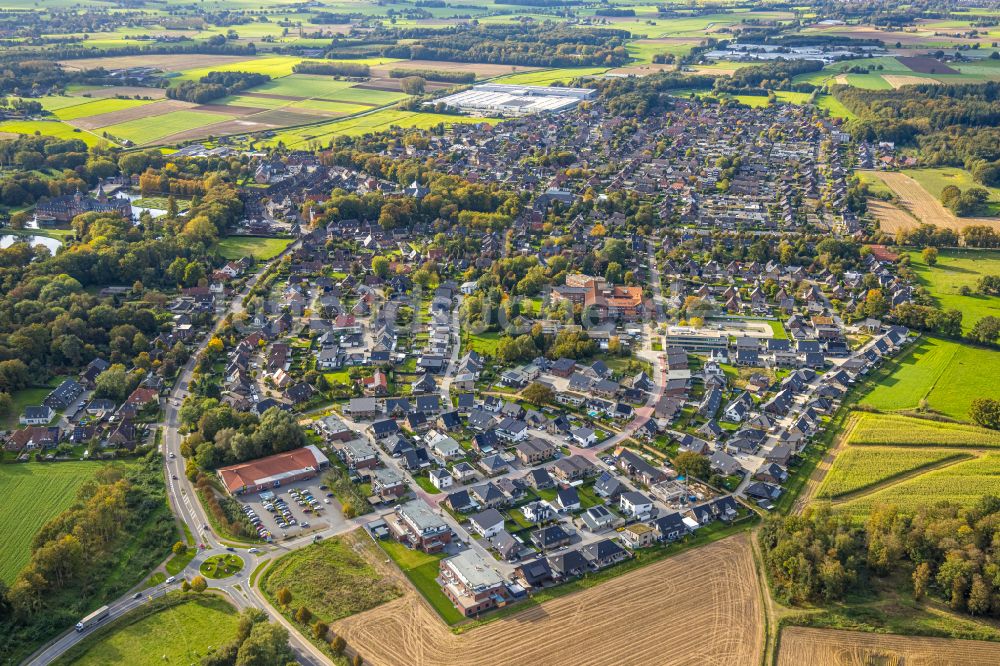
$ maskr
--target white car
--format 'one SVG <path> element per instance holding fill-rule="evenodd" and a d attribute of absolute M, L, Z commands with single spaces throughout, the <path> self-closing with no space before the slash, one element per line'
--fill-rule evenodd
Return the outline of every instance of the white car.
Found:
<path fill-rule="evenodd" d="M 256 554 L 261 552 L 260 549 L 253 547 L 255 548 L 251 548 L 247 551 L 251 554 Z"/>
<path fill-rule="evenodd" d="M 173 576 L 169 576 L 165 581 L 166 584 L 171 584 L 175 582 L 177 577 Z"/>

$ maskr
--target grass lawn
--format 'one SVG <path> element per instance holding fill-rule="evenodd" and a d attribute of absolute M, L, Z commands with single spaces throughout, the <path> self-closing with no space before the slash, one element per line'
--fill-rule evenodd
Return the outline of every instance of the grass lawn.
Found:
<path fill-rule="evenodd" d="M 136 207 L 147 208 L 162 210 L 167 210 L 169 204 L 168 197 L 144 197 L 144 198 L 133 200 L 132 205 Z M 175 198 L 177 209 L 180 213 L 190 208 L 191 200 L 185 199 Z"/>
<path fill-rule="evenodd" d="M 3 499 L 4 514 L 7 518 L 0 533 L 0 579 L 10 584 L 29 560 L 31 542 L 34 536 L 43 525 L 74 503 L 78 488 L 102 468 L 103 464 L 95 462 L 66 462 L 62 463 L 35 463 L 0 465 L 0 495 Z"/>
<path fill-rule="evenodd" d="M 874 389 L 861 399 L 860 403 L 884 411 L 908 410 L 918 408 L 922 400 L 926 400 L 928 409 L 958 420 L 967 421 L 969 407 L 973 399 L 995 392 L 994 378 L 1000 373 L 1000 355 L 995 351 L 970 346 L 929 336 L 923 337 L 901 356 L 886 363 L 886 367 L 891 369 L 890 373 L 879 382 Z"/>
<path fill-rule="evenodd" d="M 277 607 L 276 596 L 279 589 L 287 587 L 292 594 L 291 608 L 308 607 L 316 617 L 329 622 L 364 611 L 401 596 L 403 591 L 398 582 L 375 567 L 384 557 L 362 528 L 350 533 L 323 540 L 281 557 L 262 575 L 260 586 Z"/>
<path fill-rule="evenodd" d="M 474 350 L 482 354 L 493 357 L 496 353 L 500 338 L 499 332 L 485 332 L 478 334 L 470 334 L 466 335 L 467 346 L 466 351 Z"/>
<path fill-rule="evenodd" d="M 436 580 L 439 573 L 439 561 L 444 559 L 444 555 L 432 555 L 408 548 L 394 541 L 380 541 L 379 544 L 448 625 L 453 625 L 465 619 L 464 615 L 460 613 L 442 591 Z"/>
<path fill-rule="evenodd" d="M 555 82 L 569 83 L 573 79 L 579 77 L 599 76 L 606 72 L 608 68 L 592 67 L 571 67 L 519 73 L 515 73 L 498 78 L 497 83 L 548 86 Z"/>
<path fill-rule="evenodd" d="M 13 393 L 11 397 L 12 401 L 10 411 L 7 415 L 0 420 L 0 427 L 7 429 L 14 429 L 18 427 L 20 416 L 26 407 L 41 405 L 45 397 L 59 384 L 55 384 L 45 387 L 33 387 L 20 390 Z"/>
<path fill-rule="evenodd" d="M 211 594 L 187 595 L 182 602 L 147 615 L 139 611 L 135 611 L 91 635 L 66 657 L 55 663 L 79 666 L 103 666 L 110 664 L 150 665 L 199 663 L 212 646 L 217 646 L 234 636 L 237 624 L 237 614 L 234 608 L 222 598 Z"/>
<path fill-rule="evenodd" d="M 180 555 L 175 554 L 167 562 L 165 566 L 166 570 L 169 575 L 176 575 L 186 568 L 198 551 L 197 546 L 189 545 L 186 551 Z"/>
<path fill-rule="evenodd" d="M 233 260 L 239 259 L 245 256 L 249 256 L 262 260 L 268 260 L 276 256 L 291 243 L 291 239 L 242 236 L 230 236 L 219 241 L 218 246 L 220 252 L 225 258 Z"/>
<path fill-rule="evenodd" d="M 1000 316 L 1000 297 L 976 293 L 978 279 L 985 275 L 1000 275 L 1000 250 L 940 250 L 936 265 L 930 267 L 923 261 L 920 251 L 909 252 L 910 262 L 920 284 L 926 288 L 941 308 L 960 310 L 963 314 L 963 331 L 968 332 L 977 321 L 987 316 Z M 968 295 L 962 295 L 959 290 L 965 286 L 972 292 Z"/>
<path fill-rule="evenodd" d="M 200 567 L 200 573 L 207 578 L 212 579 L 220 579 L 228 577 L 237 573 L 244 567 L 244 561 L 239 556 L 230 554 L 210 556 Z"/>

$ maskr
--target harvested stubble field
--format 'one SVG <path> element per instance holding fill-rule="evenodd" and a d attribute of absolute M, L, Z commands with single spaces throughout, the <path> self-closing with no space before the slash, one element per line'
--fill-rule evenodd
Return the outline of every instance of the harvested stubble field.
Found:
<path fill-rule="evenodd" d="M 1000 218 L 965 217 L 959 218 L 943 206 L 941 202 L 920 185 L 917 181 L 904 173 L 883 171 L 875 173 L 894 193 L 899 199 L 903 207 L 915 216 L 918 221 L 958 231 L 972 225 L 986 225 L 1000 231 Z M 891 228 L 902 221 L 898 216 L 892 215 L 886 220 L 879 216 L 884 231 L 900 230 Z M 878 217 L 883 210 L 881 206 L 872 210 Z M 908 228 L 914 228 L 915 224 Z"/>
<path fill-rule="evenodd" d="M 796 627 L 788 627 L 782 630 L 778 666 L 799 666 L 806 663 L 827 666 L 992 666 L 1000 662 L 1000 644 L 993 642 L 897 635 Z"/>
<path fill-rule="evenodd" d="M 937 80 L 926 77 L 910 75 L 883 74 L 882 78 L 890 84 L 895 89 L 908 85 L 929 84 L 933 85 L 941 83 Z"/>
<path fill-rule="evenodd" d="M 373 76 L 387 77 L 390 70 L 396 69 L 440 71 L 445 72 L 470 72 L 476 74 L 477 78 L 489 78 L 517 72 L 528 72 L 537 71 L 539 67 L 525 66 L 519 66 L 513 67 L 509 65 L 482 63 L 469 63 L 427 60 L 403 60 L 396 62 L 391 62 L 385 65 L 370 68 Z"/>
<path fill-rule="evenodd" d="M 549 666 L 582 666 L 627 663 L 631 666 L 698 663 L 735 665 L 758 664 L 763 641 L 757 576 L 747 535 L 738 535 L 649 565 L 592 588 L 561 597 L 459 635 L 453 634 L 415 593 L 334 624 L 331 629 L 375 666 L 406 664 L 428 666 L 455 664 L 500 666 L 537 663 Z"/>

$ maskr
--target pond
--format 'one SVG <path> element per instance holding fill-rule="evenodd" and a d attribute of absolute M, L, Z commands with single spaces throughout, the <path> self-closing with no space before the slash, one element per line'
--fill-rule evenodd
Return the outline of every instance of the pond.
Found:
<path fill-rule="evenodd" d="M 0 236 L 0 249 L 7 248 L 16 242 L 26 242 L 33 246 L 39 244 L 43 245 L 49 249 L 54 255 L 62 245 L 62 241 L 47 236 L 35 235 L 22 235 L 6 234 Z"/>

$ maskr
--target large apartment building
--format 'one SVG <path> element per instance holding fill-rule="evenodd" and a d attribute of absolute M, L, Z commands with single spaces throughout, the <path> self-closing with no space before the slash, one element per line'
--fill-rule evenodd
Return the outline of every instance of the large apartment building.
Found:
<path fill-rule="evenodd" d="M 440 583 L 445 594 L 465 616 L 471 616 L 496 607 L 505 605 L 511 596 L 503 577 L 494 567 L 475 550 L 470 548 L 457 555 L 442 560 L 440 564 Z"/>
<path fill-rule="evenodd" d="M 448 524 L 431 509 L 424 501 L 416 499 L 397 506 L 394 515 L 386 519 L 387 525 L 397 540 L 414 548 L 430 553 L 440 552 L 451 540 L 452 533 Z"/>

